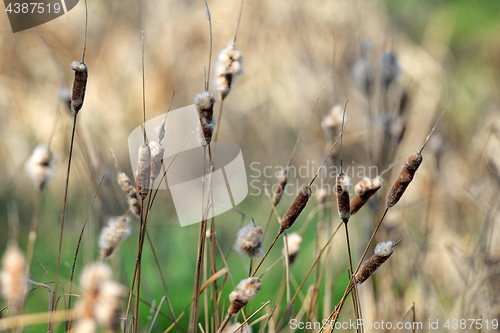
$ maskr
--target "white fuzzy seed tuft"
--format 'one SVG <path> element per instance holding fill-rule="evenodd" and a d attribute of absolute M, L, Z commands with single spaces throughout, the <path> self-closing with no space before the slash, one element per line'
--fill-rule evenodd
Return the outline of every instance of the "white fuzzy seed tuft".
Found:
<path fill-rule="evenodd" d="M 120 216 L 109 219 L 108 224 L 102 231 L 100 237 L 99 241 L 99 245 L 101 249 L 101 261 L 109 257 L 112 257 L 116 249 L 123 240 L 127 238 L 130 234 L 131 230 L 129 225 L 130 217 L 126 216 Z"/>
<path fill-rule="evenodd" d="M 255 226 L 252 222 L 238 231 L 236 238 L 236 241 L 234 246 L 235 250 L 242 254 L 248 255 L 251 259 L 261 256 L 263 253 L 263 249 L 261 241 L 262 235 L 263 234 L 261 226 Z"/>
<path fill-rule="evenodd" d="M 240 309 L 248 303 L 252 301 L 256 298 L 258 292 L 262 286 L 261 282 L 258 278 L 252 277 L 248 278 L 240 281 L 235 290 L 230 293 L 229 297 L 231 305 L 228 311 L 229 313 L 234 314 L 238 313 Z"/>
<path fill-rule="evenodd" d="M 242 53 L 238 50 L 235 47 L 234 41 L 233 40 L 228 43 L 226 47 L 220 51 L 215 66 L 215 84 L 216 90 L 221 94 L 222 100 L 230 93 L 231 86 L 234 82 L 235 78 L 242 73 Z"/>
<path fill-rule="evenodd" d="M 377 244 L 377 245 L 374 252 L 377 255 L 382 257 L 386 257 L 390 256 L 393 252 L 393 242 L 391 241 L 386 241 L 388 242 L 384 242 Z"/>
<path fill-rule="evenodd" d="M 23 253 L 17 244 L 13 243 L 7 247 L 2 260 L 2 269 L 0 272 L 0 278 L 1 292 L 4 298 L 15 308 L 21 306 L 27 289 L 26 260 Z"/>
<path fill-rule="evenodd" d="M 35 149 L 30 157 L 26 163 L 25 167 L 28 174 L 36 188 L 41 192 L 50 181 L 53 174 L 53 165 L 55 161 L 54 157 L 48 146 L 44 145 L 38 145 Z"/>

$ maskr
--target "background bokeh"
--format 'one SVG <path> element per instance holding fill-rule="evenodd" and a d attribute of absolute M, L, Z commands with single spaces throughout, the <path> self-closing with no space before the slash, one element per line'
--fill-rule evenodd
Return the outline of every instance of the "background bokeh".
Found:
<path fill-rule="evenodd" d="M 404 239 L 386 265 L 359 291 L 365 319 L 397 322 L 414 301 L 418 321 L 500 317 L 500 232 L 498 213 L 500 177 L 499 138 L 500 4 L 497 0 L 450 0 L 326 1 L 246 0 L 235 45 L 243 54 L 244 74 L 236 80 L 224 104 L 219 140 L 237 143 L 242 149 L 249 177 L 256 175 L 249 165 L 280 167 L 286 164 L 300 132 L 306 127 L 293 160 L 294 166 L 322 163 L 328 139 L 320 125 L 323 117 L 336 104 L 347 104 L 348 123 L 343 142 L 343 158 L 346 165 L 385 168 L 388 163 L 381 164 L 385 130 L 380 119 L 367 117 L 367 100 L 355 85 L 351 70 L 369 42 L 368 60 L 377 72 L 384 52 L 396 53 L 400 71 L 396 86 L 405 89 L 409 96 L 403 141 L 394 147 L 394 158 L 401 157 L 371 205 L 353 217 L 350 223 L 354 259 L 360 257 L 380 213 L 380 207 L 401 165 L 410 153 L 420 148 L 442 110 L 446 112 L 424 153 L 424 162 L 401 202 L 390 212 L 377 241 Z M 77 276 L 85 265 L 99 258 L 98 235 L 108 218 L 126 211 L 126 198 L 117 183 L 114 163 L 106 172 L 114 150 L 121 168 L 132 177 L 128 153 L 128 134 L 142 122 L 141 30 L 145 37 L 146 117 L 151 118 L 166 112 L 173 89 L 176 93 L 172 109 L 192 104 L 194 95 L 203 90 L 203 66 L 207 66 L 210 46 L 208 25 L 203 1 L 89 1 L 87 49 L 85 61 L 90 71 L 85 102 L 79 114 L 62 255 L 61 277 L 67 286 L 77 240 L 88 213 L 88 222 L 77 263 Z M 57 92 L 72 84 L 71 61 L 81 59 L 85 18 L 84 4 L 81 0 L 77 7 L 60 18 L 29 30 L 12 35 L 6 13 L 0 14 L 0 252 L 4 251 L 13 225 L 19 224 L 18 244 L 25 250 L 36 196 L 23 166 L 36 145 L 49 142 L 57 160 L 52 183 L 43 193 L 35 255 L 41 263 L 32 263 L 31 280 L 46 282 L 42 265 L 53 281 L 55 274 L 65 175 L 72 118 Z M 199 225 L 180 228 L 169 191 L 162 191 L 155 202 L 148 227 L 177 315 L 191 300 Z M 231 248 L 237 229 L 252 218 L 263 227 L 270 210 L 269 199 L 263 194 L 248 197 L 235 209 L 216 218 L 217 237 L 225 253 Z M 226 0 L 209 1 L 213 32 L 213 60 L 234 34 L 241 2 Z M 299 284 L 314 258 L 318 204 L 313 198 L 292 231 L 298 231 L 309 216 L 312 220 L 304 235 L 301 253 L 292 268 L 293 277 Z M 343 232 L 336 237 L 328 258 L 322 265 L 332 277 L 332 305 L 338 303 L 347 282 L 347 254 Z M 110 263 L 116 279 L 127 286 L 133 275 L 137 245 L 138 221 L 133 219 L 133 232 Z M 156 265 L 146 243 L 142 297 L 157 305 L 164 293 Z M 251 308 L 274 298 L 284 274 L 281 262 L 263 278 L 263 288 Z M 27 296 L 26 313 L 47 311 L 47 292 L 39 288 Z M 236 284 L 248 272 L 248 260 L 233 252 L 227 260 Z M 152 329 L 161 333 L 171 322 L 160 316 Z M 286 196 L 276 210 L 282 215 L 294 196 Z M 152 313 L 143 305 L 141 325 L 151 322 Z M 292 186 L 305 184 L 313 175 L 308 172 L 307 177 L 290 179 Z M 324 307 L 325 287 L 322 283 L 318 304 L 320 316 Z M 102 175 L 106 177 L 91 209 L 90 204 Z M 353 318 L 352 304 L 346 304 L 342 319 Z M 266 261 L 268 265 L 279 257 L 281 250 L 277 247 Z M 312 118 L 308 120 L 320 90 L 325 87 Z M 279 227 L 274 219 L 265 247 Z M 338 224 L 335 204 L 327 216 Z M 44 331 L 46 325 L 27 327 L 27 331 Z M 377 103 L 373 108 L 382 118 L 384 110 Z M 276 180 L 260 177 L 270 188 Z M 333 184 L 334 180 L 321 178 L 322 182 Z M 227 286 L 223 298 L 232 290 Z M 327 200 L 335 202 L 334 193 Z"/>

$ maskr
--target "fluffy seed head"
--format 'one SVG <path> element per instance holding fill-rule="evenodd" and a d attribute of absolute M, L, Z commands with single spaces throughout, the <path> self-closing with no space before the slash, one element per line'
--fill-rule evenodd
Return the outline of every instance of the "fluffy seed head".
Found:
<path fill-rule="evenodd" d="M 371 179 L 367 177 L 363 177 L 355 186 L 355 193 L 359 195 L 371 190 L 379 189 L 381 187 L 382 181 L 381 177 L 378 176 L 372 179 Z"/>
<path fill-rule="evenodd" d="M 83 320 L 79 320 L 71 331 L 73 333 L 95 333 L 97 330 L 97 326 L 96 322 L 92 319 L 81 319 Z"/>
<path fill-rule="evenodd" d="M 261 241 L 262 236 L 263 232 L 261 227 L 250 223 L 238 231 L 234 247 L 239 253 L 244 254 L 248 256 L 252 259 L 261 256 L 263 253 L 263 249 Z"/>
<path fill-rule="evenodd" d="M 2 297 L 16 309 L 20 307 L 23 301 L 27 289 L 26 260 L 24 254 L 16 243 L 12 243 L 7 247 L 2 260 L 2 269 L 0 272 L 0 282 Z"/>
<path fill-rule="evenodd" d="M 109 219 L 108 224 L 102 231 L 100 237 L 99 241 L 99 245 L 101 250 L 101 261 L 109 257 L 113 256 L 115 250 L 123 240 L 129 236 L 131 232 L 129 224 L 130 217 L 126 216 L 120 216 Z"/>
<path fill-rule="evenodd" d="M 74 70 L 75 74 L 73 84 L 72 94 L 71 101 L 71 108 L 73 113 L 78 113 L 82 107 L 84 99 L 88 75 L 88 69 L 86 65 L 77 61 L 73 61 L 71 64 L 71 68 Z"/>
<path fill-rule="evenodd" d="M 252 333 L 252 329 L 248 325 L 244 325 L 238 330 L 237 330 L 241 325 L 241 323 L 237 322 L 230 325 L 227 325 L 222 332 L 223 333 Z"/>
<path fill-rule="evenodd" d="M 147 195 L 149 191 L 150 185 L 151 179 L 150 181 L 151 171 L 151 150 L 148 144 L 142 144 L 139 148 L 138 161 L 136 177 L 137 175 L 137 190 L 141 198 L 144 199 Z"/>
<path fill-rule="evenodd" d="M 368 201 L 370 197 L 376 193 L 381 186 L 382 182 L 382 178 L 378 176 L 372 179 L 366 177 L 362 178 L 355 187 L 355 191 L 356 195 L 352 200 L 350 204 L 350 209 L 351 215 L 355 214 Z"/>
<path fill-rule="evenodd" d="M 325 188 L 321 188 L 317 193 L 316 195 L 316 199 L 317 199 L 319 203 L 325 203 L 328 196 L 328 192 Z"/>
<path fill-rule="evenodd" d="M 331 110 L 323 119 L 321 125 L 321 126 L 325 132 L 325 134 L 332 136 L 336 135 L 337 131 L 341 126 L 342 125 L 343 111 L 342 106 L 341 106 L 337 104 Z"/>
<path fill-rule="evenodd" d="M 52 177 L 53 173 L 53 164 L 55 163 L 55 159 L 49 147 L 45 145 L 38 145 L 35 149 L 25 164 L 25 168 L 36 189 L 42 191 L 47 185 L 50 181 Z"/>
<path fill-rule="evenodd" d="M 379 267 L 392 255 L 393 251 L 393 242 L 389 241 L 384 243 L 380 243 L 376 246 L 374 255 L 364 262 L 358 273 L 355 276 L 357 284 L 361 284 L 365 281 L 376 272 Z"/>
<path fill-rule="evenodd" d="M 338 210 L 340 218 L 346 223 L 350 216 L 349 192 L 352 185 L 351 179 L 348 175 L 342 172 L 337 175 L 336 180 L 337 201 L 338 205 Z"/>
<path fill-rule="evenodd" d="M 289 228 L 290 228 L 299 216 L 303 209 L 304 209 L 312 194 L 311 187 L 305 184 L 301 189 L 288 209 L 285 213 L 281 222 L 281 228 L 280 233 Z"/>
<path fill-rule="evenodd" d="M 238 313 L 243 306 L 252 301 L 256 298 L 258 292 L 262 286 L 261 282 L 258 278 L 252 277 L 248 278 L 240 281 L 235 290 L 230 293 L 229 297 L 231 304 L 230 308 L 228 310 L 229 314 L 234 314 Z"/>
<path fill-rule="evenodd" d="M 200 122 L 197 130 L 199 137 L 200 144 L 203 146 L 210 144 L 212 137 L 213 131 L 215 127 L 216 123 L 213 117 L 213 108 L 215 103 L 215 99 L 212 94 L 208 91 L 204 91 L 204 92 L 197 94 L 194 99 L 194 103 L 196 107 L 198 114 Z"/>
<path fill-rule="evenodd" d="M 105 281 L 102 286 L 94 308 L 94 312 L 95 318 L 100 325 L 110 328 L 111 332 L 117 332 L 119 325 L 119 317 L 121 300 L 124 295 L 124 291 L 121 285 L 113 281 Z"/>
<path fill-rule="evenodd" d="M 235 48 L 235 44 L 233 40 L 228 43 L 226 47 L 219 52 L 215 66 L 215 86 L 217 91 L 221 94 L 221 98 L 223 99 L 227 96 L 230 91 L 232 83 L 233 83 L 235 78 L 242 73 L 242 53 Z"/>
<path fill-rule="evenodd" d="M 138 197 L 137 192 L 135 196 L 129 196 L 128 199 L 128 203 L 129 209 L 132 213 L 138 217 L 140 217 L 141 207 L 141 202 Z"/>
<path fill-rule="evenodd" d="M 103 284 L 111 279 L 111 269 L 106 265 L 102 263 L 94 263 L 84 268 L 82 273 L 80 283 L 83 290 L 82 296 L 77 305 L 75 310 L 78 318 L 81 319 L 90 319 L 94 318 L 94 308 L 101 292 L 101 288 Z"/>
<path fill-rule="evenodd" d="M 288 235 L 287 234 L 288 248 L 289 258 L 290 264 L 294 264 L 293 263 L 300 249 L 301 244 L 302 242 L 302 238 L 299 234 L 294 232 Z M 285 248 L 282 253 L 285 254 Z"/>
<path fill-rule="evenodd" d="M 162 167 L 162 163 L 164 155 L 164 150 L 163 146 L 159 143 L 155 141 L 150 141 L 149 144 L 151 151 L 151 179 L 154 180 L 158 177 L 161 171 Z"/>

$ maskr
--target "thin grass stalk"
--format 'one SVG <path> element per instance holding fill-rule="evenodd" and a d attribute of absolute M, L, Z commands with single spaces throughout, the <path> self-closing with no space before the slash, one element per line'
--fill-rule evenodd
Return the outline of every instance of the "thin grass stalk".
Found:
<path fill-rule="evenodd" d="M 140 226 L 140 231 L 139 240 L 138 253 L 136 263 L 136 292 L 134 310 L 134 316 L 135 320 L 134 321 L 133 332 L 136 333 L 138 332 L 138 319 L 139 309 L 140 289 L 141 267 L 142 255 L 143 243 L 144 239 L 144 235 L 146 228 L 146 224 L 147 220 L 146 220 L 144 215 L 145 213 L 143 208 L 144 206 L 144 198 L 141 198 L 141 203 Z M 149 200 L 151 199 L 151 195 L 149 195 Z M 132 284 L 132 289 L 134 287 Z"/>
<path fill-rule="evenodd" d="M 324 247 L 323 247 L 311 266 L 305 276 L 295 293 L 291 300 L 292 305 L 310 274 L 320 259 L 323 253 L 333 239 L 333 238 L 336 234 L 340 228 L 343 222 L 341 222 L 326 243 Z M 279 332 L 281 328 L 284 323 L 284 319 L 289 311 L 290 311 L 290 306 L 287 306 L 287 307 L 277 327 L 276 331 Z"/>
<path fill-rule="evenodd" d="M 53 307 L 51 310 L 55 316 L 56 306 L 57 295 L 58 287 L 58 283 L 62 246 L 64 227 L 66 212 L 67 200 L 69 184 L 69 180 L 71 167 L 75 134 L 76 131 L 77 115 L 76 111 L 73 116 L 73 123 L 72 127 L 70 143 L 70 147 L 66 177 L 65 186 L 65 191 L 64 195 L 63 208 L 60 231 L 59 242 L 58 254 L 56 270 L 56 274 L 54 290 L 53 299 L 52 298 Z M 51 322 L 51 330 L 53 331 L 54 322 L 52 317 Z"/>
<path fill-rule="evenodd" d="M 289 254 L 288 243 L 288 239 L 286 231 L 284 231 L 283 234 L 283 238 L 285 250 L 285 274 L 287 293 L 286 291 L 287 299 L 287 307 L 288 305 L 292 306 L 290 302 L 291 302 L 290 278 L 290 263 Z M 293 307 L 291 307 L 290 314 L 290 318 L 293 318 Z"/>
<path fill-rule="evenodd" d="M 35 242 L 37 237 L 37 233 L 40 211 L 41 204 L 42 198 L 42 192 L 37 190 L 35 201 L 33 214 L 30 228 L 29 237 L 26 254 L 26 268 L 27 276 L 29 276 L 33 255 Z"/>
<path fill-rule="evenodd" d="M 207 201 L 207 206 L 205 209 L 204 198 L 205 188 L 203 182 L 202 209 L 202 219 L 200 227 L 197 261 L 195 273 L 195 280 L 193 290 L 193 299 L 191 310 L 190 321 L 188 331 L 191 332 L 196 332 L 197 323 L 198 315 L 199 297 L 199 293 L 201 282 L 201 275 L 204 252 L 206 235 L 207 225 L 207 215 L 209 207 Z M 206 177 L 205 163 L 206 153 L 206 147 L 205 149 L 203 171 L 204 177 Z M 211 178 L 210 176 L 208 186 L 209 190 L 211 186 Z"/>
<path fill-rule="evenodd" d="M 112 163 L 115 158 L 112 158 L 107 167 L 99 183 L 96 191 L 88 209 L 86 218 L 82 227 L 77 245 L 74 256 L 73 261 L 70 279 L 70 283 L 68 301 L 68 309 L 71 309 L 72 292 L 74 276 L 77 258 L 83 235 L 85 229 L 89 219 L 91 210 L 96 199 L 100 189 L 106 177 L 106 175 Z M 66 327 L 66 331 L 70 330 L 72 325 L 70 320 Z"/>

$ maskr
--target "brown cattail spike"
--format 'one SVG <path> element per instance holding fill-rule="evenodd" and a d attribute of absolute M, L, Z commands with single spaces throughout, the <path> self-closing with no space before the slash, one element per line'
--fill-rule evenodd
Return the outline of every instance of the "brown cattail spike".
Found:
<path fill-rule="evenodd" d="M 273 206 L 276 206 L 280 201 L 282 197 L 284 191 L 287 184 L 288 178 L 288 168 L 287 168 L 283 170 L 281 174 L 274 192 L 273 201 Z"/>
<path fill-rule="evenodd" d="M 74 114 L 78 113 L 82 107 L 84 99 L 88 75 L 88 69 L 86 65 L 77 61 L 73 61 L 71 64 L 71 68 L 74 70 L 75 74 L 73 84 L 71 102 L 71 109 Z"/>
<path fill-rule="evenodd" d="M 418 168 L 422 162 L 423 158 L 420 152 L 416 152 L 411 154 L 408 159 L 404 164 L 395 182 L 387 196 L 386 203 L 387 208 L 393 207 L 400 199 L 408 186 L 412 180 Z"/>
<path fill-rule="evenodd" d="M 350 177 L 342 171 L 336 176 L 336 185 L 337 199 L 338 209 L 339 215 L 343 222 L 347 223 L 350 217 L 349 193 L 352 183 Z"/>
<path fill-rule="evenodd" d="M 310 185 L 304 185 L 301 189 L 284 215 L 281 224 L 280 235 L 284 231 L 292 226 L 303 210 L 308 202 L 310 198 L 312 193 Z"/>
<path fill-rule="evenodd" d="M 150 187 L 151 165 L 151 151 L 150 147 L 146 144 L 142 144 L 139 149 L 139 156 L 137 170 L 137 189 L 140 197 L 143 199 L 147 196 Z"/>
<path fill-rule="evenodd" d="M 364 262 L 358 273 L 356 274 L 355 278 L 357 284 L 361 284 L 377 271 L 378 268 L 392 255 L 394 246 L 393 242 L 389 241 L 388 242 L 382 243 L 377 244 L 376 249 L 375 247 L 374 255 Z"/>
<path fill-rule="evenodd" d="M 244 306 L 255 299 L 259 290 L 261 289 L 262 285 L 260 279 L 254 277 L 250 277 L 243 280 L 237 285 L 235 290 L 230 293 L 229 297 L 231 304 L 227 312 L 232 315 L 238 313 L 241 309 Z"/>
<path fill-rule="evenodd" d="M 371 196 L 372 196 L 381 188 L 382 182 L 382 177 L 378 176 L 372 179 L 366 177 L 362 178 L 355 186 L 355 190 L 356 196 L 351 200 L 350 207 L 350 212 L 353 216 L 363 206 L 364 206 Z"/>
<path fill-rule="evenodd" d="M 208 91 L 204 91 L 204 92 L 197 94 L 194 99 L 194 103 L 196 107 L 200 121 L 199 126 L 199 132 L 202 132 L 204 141 L 200 140 L 200 144 L 205 147 L 211 142 L 213 132 L 216 124 L 215 120 L 213 116 L 213 108 L 215 103 L 215 99 L 212 94 Z"/>

